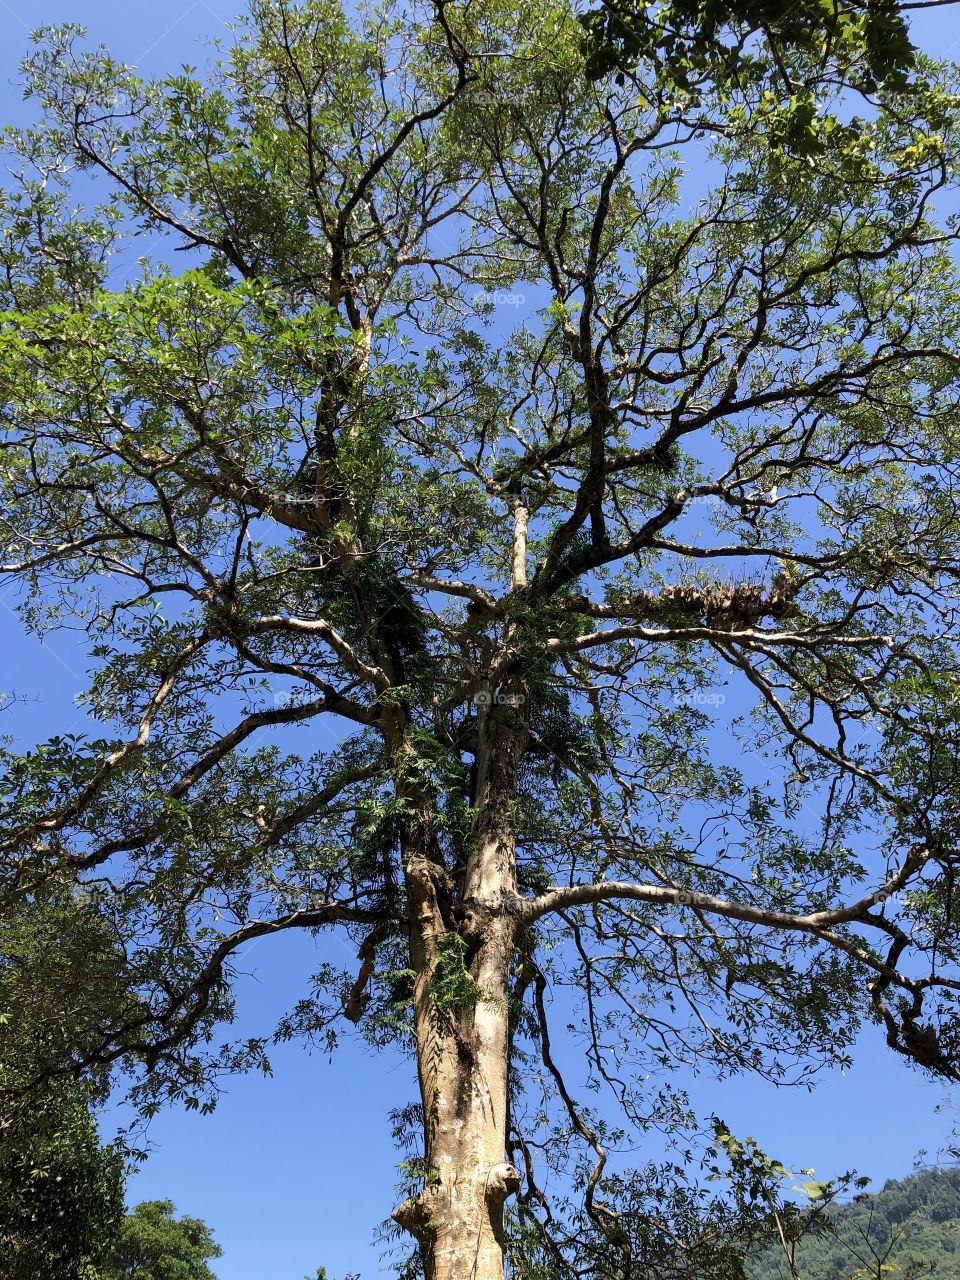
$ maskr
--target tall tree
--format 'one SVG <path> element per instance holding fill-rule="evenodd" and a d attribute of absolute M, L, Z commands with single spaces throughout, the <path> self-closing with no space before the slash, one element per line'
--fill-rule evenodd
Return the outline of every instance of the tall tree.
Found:
<path fill-rule="evenodd" d="M 428 1280 L 502 1280 L 506 1247 L 515 1276 L 631 1276 L 737 1272 L 723 1207 L 677 1182 L 678 1157 L 627 1175 L 606 1154 L 624 1130 L 682 1132 L 690 1123 L 682 1095 L 649 1079 L 683 1061 L 791 1080 L 845 1057 L 864 1017 L 881 1023 L 892 1048 L 930 1072 L 957 1076 L 958 620 L 958 283 L 949 253 L 955 232 L 932 215 L 958 168 L 958 97 L 948 73 L 929 66 L 918 90 L 808 160 L 781 146 L 765 80 L 703 86 L 697 100 L 662 85 L 588 81 L 578 18 L 561 0 L 341 8 L 332 0 L 258 0 L 220 64 L 148 84 L 67 29 L 46 32 L 25 73 L 43 119 L 11 138 L 13 176 L 3 206 L 0 350 L 0 569 L 32 630 L 79 625 L 90 646 L 89 710 L 105 730 L 8 753 L 0 819 L 4 909 L 14 914 L 49 882 L 78 882 L 124 947 L 123 989 L 65 1058 L 79 1072 L 124 1059 L 145 1108 L 172 1094 L 205 1107 L 219 1071 L 260 1061 L 264 1042 L 220 1043 L 236 955 L 248 941 L 291 930 L 340 931 L 357 945 L 355 970 L 322 967 L 279 1031 L 334 1042 L 342 1025 L 412 1052 L 420 1088 L 396 1125 L 419 1136 L 408 1197 L 394 1212 Z M 111 288 L 116 253 L 141 255 L 138 278 Z M 576 1048 L 576 1074 L 608 1098 L 589 1108 L 567 1073 Z M 545 1171 L 563 1168 L 579 1192 L 551 1198 Z M 177 269 L 142 258 L 164 236 Z M 750 1175 L 729 1212 L 752 1212 Z"/>

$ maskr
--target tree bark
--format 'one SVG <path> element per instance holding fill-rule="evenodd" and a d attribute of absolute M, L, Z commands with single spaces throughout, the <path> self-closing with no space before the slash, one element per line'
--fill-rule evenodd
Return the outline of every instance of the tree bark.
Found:
<path fill-rule="evenodd" d="M 504 1204 L 519 1189 L 520 1177 L 505 1157 L 508 1119 L 509 977 L 520 920 L 516 883 L 516 838 L 514 808 L 519 767 L 527 742 L 527 691 L 520 676 L 505 674 L 477 700 L 476 780 L 472 802 L 476 817 L 460 884 L 455 885 L 428 850 L 424 821 L 419 824 L 420 843 L 405 853 L 412 963 L 415 974 L 414 1009 L 419 1081 L 424 1113 L 425 1187 L 393 1212 L 395 1220 L 419 1240 L 427 1280 L 504 1280 Z M 438 1007 L 434 982 L 441 940 L 453 931 L 460 937 L 470 997 L 453 1007 Z M 518 495 L 511 501 L 515 529 L 510 584 L 518 592 L 526 589 L 527 509 Z M 506 652 L 516 651 L 515 635 L 506 636 Z"/>
<path fill-rule="evenodd" d="M 509 1038 L 508 1005 L 509 975 L 519 918 L 515 888 L 515 847 L 511 809 L 521 742 L 513 714 L 504 718 L 500 708 L 481 708 L 482 748 L 478 751 L 477 824 L 460 894 L 436 861 L 421 855 L 407 860 L 412 964 L 415 972 L 414 1009 L 420 1090 L 423 1103 L 426 1175 L 423 1189 L 394 1211 L 395 1220 L 419 1240 L 427 1280 L 503 1280 L 504 1202 L 519 1187 L 519 1176 L 505 1158 L 508 1109 L 507 1085 Z M 474 994 L 455 1007 L 438 1007 L 433 983 L 442 938 L 454 931 L 462 941 L 464 968 Z"/>
<path fill-rule="evenodd" d="M 519 1177 L 505 1160 L 507 1036 L 505 1003 L 488 994 L 495 988 L 505 991 L 503 949 L 492 939 L 477 970 L 483 995 L 472 1009 L 454 1013 L 445 1027 L 430 1026 L 418 1039 L 418 1054 L 425 1119 L 426 1178 L 424 1188 L 396 1211 L 395 1220 L 414 1234 L 420 1244 L 427 1280 L 503 1280 L 503 1212 L 505 1199 L 519 1187 Z M 437 1023 L 436 1010 L 430 1010 L 431 1023 Z"/>

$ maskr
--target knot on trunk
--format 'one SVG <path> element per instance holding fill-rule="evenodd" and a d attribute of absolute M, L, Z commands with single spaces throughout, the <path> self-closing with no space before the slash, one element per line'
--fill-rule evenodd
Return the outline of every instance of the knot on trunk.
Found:
<path fill-rule="evenodd" d="M 466 897 L 462 903 L 460 933 L 473 947 L 487 939 L 492 928 L 503 918 L 514 921 L 520 917 L 524 909 L 524 899 L 516 893 L 508 889 L 499 892 L 495 900 L 491 901 L 475 896 Z"/>
<path fill-rule="evenodd" d="M 502 1205 L 506 1198 L 518 1192 L 521 1184 L 520 1174 L 511 1163 L 504 1162 L 492 1166 L 488 1175 L 486 1190 L 486 1198 L 492 1203 Z"/>
<path fill-rule="evenodd" d="M 494 912 L 490 905 L 475 896 L 464 899 L 461 932 L 465 940 L 475 948 L 484 938 L 495 916 Z"/>
<path fill-rule="evenodd" d="M 397 1224 L 421 1243 L 429 1243 L 436 1235 L 436 1225 L 430 1211 L 424 1191 L 406 1200 L 392 1212 L 391 1217 Z"/>

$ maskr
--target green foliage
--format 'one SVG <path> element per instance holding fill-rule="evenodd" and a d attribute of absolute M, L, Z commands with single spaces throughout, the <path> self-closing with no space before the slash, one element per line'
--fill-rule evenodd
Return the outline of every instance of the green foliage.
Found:
<path fill-rule="evenodd" d="M 101 1016 L 118 996 L 119 954 L 108 927 L 85 894 L 66 891 L 48 883 L 15 915 L 0 916 L 0 1249 L 4 1257 L 4 1274 L 12 1280 L 45 1280 L 53 1274 L 66 1280 L 92 1280 L 91 1268 L 102 1259 L 119 1231 L 123 1210 L 123 1153 L 116 1146 L 102 1146 L 90 1105 L 99 1091 L 96 1076 L 82 1087 L 68 1074 L 58 1074 L 71 1051 L 81 1052 L 102 1029 Z"/>
<path fill-rule="evenodd" d="M 100 1046 L 105 1030 L 112 1024 L 135 1023 L 140 1010 L 127 985 L 124 954 L 94 892 L 67 888 L 55 877 L 38 887 L 30 899 L 15 912 L 0 912 L 0 1097 L 13 1098 L 19 1090 L 48 1079 L 50 1071 L 63 1069 L 65 1060 L 80 1063 Z M 103 1088 L 104 1077 L 93 1071 L 89 1078 Z"/>
<path fill-rule="evenodd" d="M 85 1091 L 72 1083 L 61 1082 L 30 1094 L 21 1110 L 14 1111 L 6 1104 L 0 1111 L 0 1242 L 4 1280 L 100 1280 L 99 1265 L 106 1259 L 121 1227 L 123 1212 L 123 1159 L 121 1151 L 101 1144 Z"/>
<path fill-rule="evenodd" d="M 207 1264 L 210 1259 L 220 1257 L 222 1252 L 214 1240 L 208 1227 L 201 1220 L 184 1216 L 176 1219 L 171 1201 L 147 1201 L 137 1205 L 124 1219 L 118 1240 L 105 1267 L 103 1280 L 216 1280 L 214 1273 Z"/>
<path fill-rule="evenodd" d="M 467 967 L 468 944 L 461 934 L 449 930 L 437 939 L 434 965 L 430 983 L 430 1001 L 441 1015 L 452 1011 L 475 1005 L 484 994 Z"/>
<path fill-rule="evenodd" d="M 853 1201 L 833 1205 L 821 1221 L 819 1230 L 802 1239 L 795 1254 L 796 1280 L 856 1280 L 863 1277 L 875 1278 L 888 1273 L 903 1280 L 930 1274 L 938 1280 L 956 1280 L 960 1275 L 960 1170 L 933 1170 L 899 1181 L 888 1181 L 879 1192 L 858 1195 Z M 790 1274 L 778 1245 L 771 1245 L 750 1260 L 747 1280 L 787 1280 Z"/>
<path fill-rule="evenodd" d="M 612 70 L 633 70 L 641 61 L 653 62 L 662 74 L 684 89 L 705 73 L 731 82 L 754 71 L 759 55 L 743 50 L 750 36 L 763 36 L 766 57 L 804 54 L 809 66 L 824 68 L 832 58 L 865 88 L 880 85 L 901 87 L 916 58 L 907 23 L 896 0 L 840 0 L 748 0 L 737 4 L 726 0 L 671 0 L 654 8 L 637 0 L 605 0 L 582 18 L 589 37 L 589 73 L 597 78 Z"/>
<path fill-rule="evenodd" d="M 863 141 L 859 120 L 843 126 L 835 110 L 837 84 L 868 96 L 873 106 L 876 95 L 916 91 L 921 62 L 910 39 L 907 19 L 896 0 L 752 0 L 745 4 L 723 0 L 673 0 L 653 7 L 640 0 L 602 0 L 580 18 L 586 30 L 587 73 L 596 80 L 612 72 L 619 78 L 652 75 L 670 92 L 698 100 L 714 85 L 733 98 L 750 92 L 750 86 L 763 85 L 763 110 L 772 145 L 812 162 L 827 149 L 856 151 Z"/>
<path fill-rule="evenodd" d="M 213 1280 L 204 1260 L 220 1255 L 204 1224 L 194 1219 L 173 1220 L 169 1203 L 143 1203 L 125 1216 L 123 1209 L 125 1153 L 119 1144 L 102 1145 L 91 1106 L 106 1081 L 103 1072 L 93 1069 L 83 1087 L 62 1070 L 72 1053 L 81 1058 L 94 1049 L 111 1021 L 138 1015 L 121 982 L 123 956 L 92 894 L 62 890 L 55 879 L 37 889 L 29 905 L 0 917 L 0 1242 L 4 1257 L 4 1277 L 19 1280 L 169 1280 Z"/>

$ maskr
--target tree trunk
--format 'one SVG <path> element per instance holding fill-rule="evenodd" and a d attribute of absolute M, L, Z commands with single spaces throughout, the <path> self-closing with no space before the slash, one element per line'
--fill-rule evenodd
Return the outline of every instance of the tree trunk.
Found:
<path fill-rule="evenodd" d="M 504 1158 L 507 1135 L 508 1007 L 509 974 L 516 933 L 513 850 L 508 821 L 492 820 L 490 815 L 509 811 L 503 801 L 501 768 L 497 779 L 486 777 L 483 789 L 495 781 L 499 803 L 480 810 L 476 846 L 465 873 L 461 918 L 453 919 L 452 905 L 457 895 L 445 872 L 429 857 L 412 858 L 406 866 L 411 914 L 412 962 L 416 975 L 414 1005 L 419 1081 L 424 1111 L 425 1187 L 396 1211 L 393 1217 L 419 1240 L 427 1280 L 503 1280 L 503 1212 L 505 1199 L 518 1188 L 520 1178 Z M 465 987 L 462 1001 L 438 1003 L 438 975 L 452 954 Z"/>
<path fill-rule="evenodd" d="M 488 929 L 475 965 L 470 965 L 482 993 L 472 1006 L 440 1012 L 430 1001 L 429 982 L 418 982 L 418 1045 L 419 1070 L 425 1117 L 426 1178 L 424 1188 L 396 1211 L 395 1219 L 416 1236 L 421 1246 L 427 1280 L 503 1280 L 503 1210 L 506 1197 L 517 1189 L 520 1179 L 505 1159 L 507 1108 L 507 1037 L 506 978 L 512 941 L 512 924 L 502 920 Z"/>
<path fill-rule="evenodd" d="M 429 820 L 422 820 L 405 855 L 412 963 L 415 974 L 414 1011 L 419 1080 L 424 1112 L 425 1183 L 423 1189 L 400 1206 L 392 1216 L 420 1242 L 426 1280 L 504 1280 L 504 1203 L 519 1187 L 520 1177 L 505 1157 L 508 1124 L 509 980 L 518 927 L 514 804 L 519 766 L 527 743 L 526 690 L 521 678 L 504 674 L 498 689 L 494 684 L 477 701 L 476 779 L 472 801 L 476 816 L 461 883 L 455 885 L 430 852 Z M 511 585 L 516 592 L 526 588 L 527 512 L 521 498 L 513 499 L 514 539 Z M 438 1005 L 438 966 L 452 954 L 462 959 L 463 1000 Z M 507 651 L 517 652 L 512 631 L 506 638 Z"/>
<path fill-rule="evenodd" d="M 477 824 L 460 894 L 436 861 L 420 855 L 407 861 L 413 967 L 416 973 L 414 1009 L 420 1087 L 424 1111 L 426 1174 L 424 1189 L 400 1206 L 393 1217 L 420 1241 L 427 1280 L 503 1280 L 503 1216 L 505 1199 L 519 1188 L 518 1173 L 505 1161 L 508 1109 L 507 1083 L 509 1042 L 508 1001 L 510 968 L 517 928 L 514 836 L 511 809 L 521 739 L 512 714 L 505 718 L 497 709 L 479 717 L 486 747 L 478 753 Z M 439 975 L 452 954 L 464 986 L 463 999 L 438 1004 Z M 463 904 L 454 919 L 454 902 Z"/>

